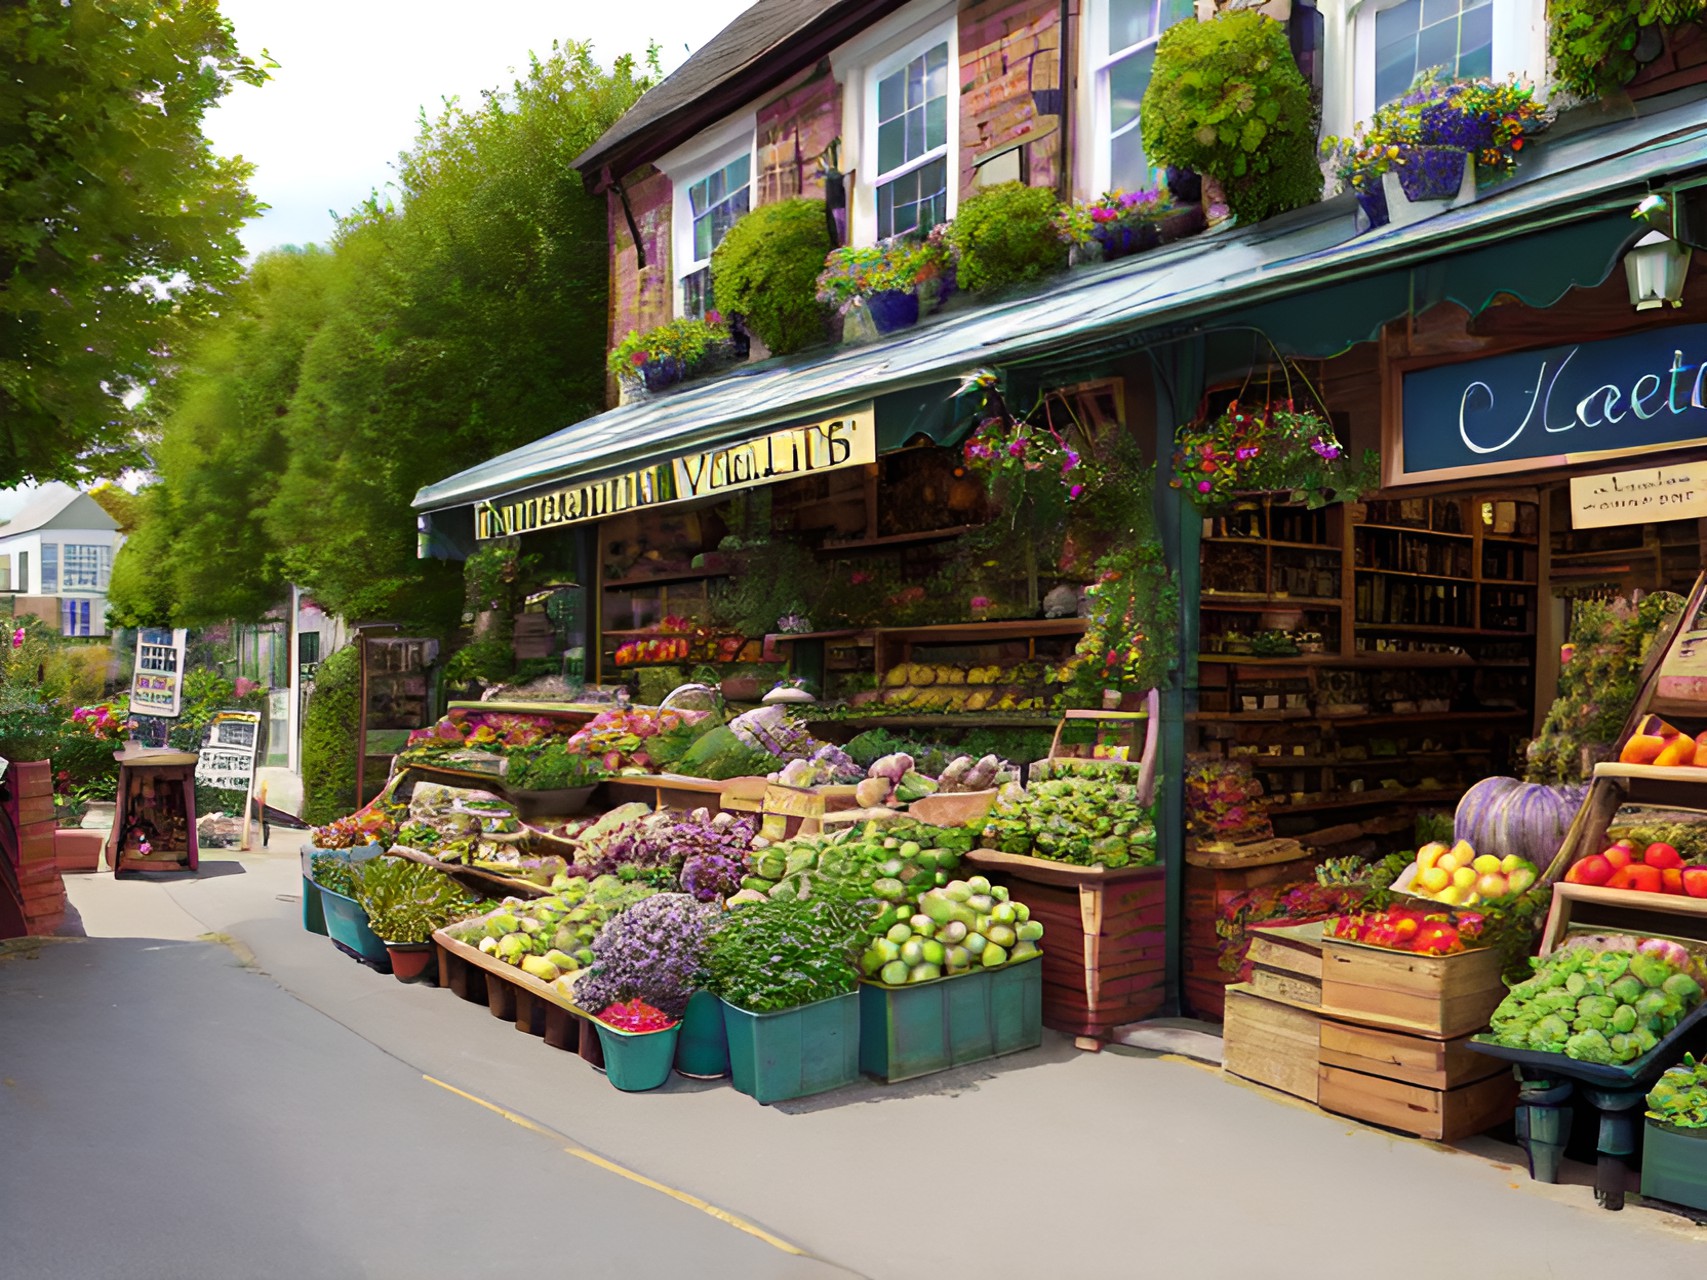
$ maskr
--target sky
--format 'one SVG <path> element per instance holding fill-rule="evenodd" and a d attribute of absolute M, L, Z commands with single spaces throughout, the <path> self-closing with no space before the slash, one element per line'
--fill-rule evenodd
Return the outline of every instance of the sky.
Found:
<path fill-rule="evenodd" d="M 244 229 L 243 242 L 250 255 L 281 245 L 325 242 L 334 228 L 333 212 L 345 213 L 394 177 L 393 162 L 414 140 L 421 106 L 433 113 L 447 95 L 475 102 L 482 89 L 507 87 L 532 51 L 548 52 L 553 40 L 591 39 L 596 59 L 607 65 L 625 51 L 642 57 L 649 40 L 657 40 L 666 74 L 753 2 L 748 0 L 466 0 L 221 0 L 243 52 L 258 59 L 264 49 L 279 65 L 262 88 L 239 84 L 204 121 L 204 132 L 221 155 L 241 155 L 257 167 L 250 188 L 271 209 Z M 0 519 L 8 519 L 36 496 L 33 486 L 0 492 Z"/>
<path fill-rule="evenodd" d="M 279 65 L 262 88 L 238 85 L 209 116 L 203 129 L 221 155 L 241 155 L 257 167 L 250 187 L 271 209 L 244 230 L 244 245 L 251 254 L 280 245 L 326 241 L 334 227 L 330 210 L 345 213 L 394 176 L 393 162 L 415 137 L 420 107 L 435 113 L 443 96 L 477 101 L 480 90 L 508 85 L 531 51 L 548 52 L 553 40 L 589 39 L 597 59 L 607 65 L 624 51 L 642 56 L 649 40 L 657 40 L 667 73 L 752 3 L 748 0 L 446 0 L 221 0 L 243 52 L 256 58 L 264 48 Z"/>

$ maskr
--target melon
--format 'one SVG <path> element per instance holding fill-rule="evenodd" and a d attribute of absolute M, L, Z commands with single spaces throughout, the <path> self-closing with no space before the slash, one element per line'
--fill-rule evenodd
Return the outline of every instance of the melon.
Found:
<path fill-rule="evenodd" d="M 1480 854 L 1492 854 L 1501 858 L 1516 855 L 1544 869 L 1555 857 L 1587 790 L 1582 787 L 1525 783 L 1510 777 L 1491 777 L 1474 784 L 1459 801 L 1454 818 L 1454 839 L 1468 842 Z"/>

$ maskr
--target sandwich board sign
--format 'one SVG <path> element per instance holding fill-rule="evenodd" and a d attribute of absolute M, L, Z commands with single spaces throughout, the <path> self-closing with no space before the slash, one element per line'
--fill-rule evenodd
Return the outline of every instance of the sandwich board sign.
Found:
<path fill-rule="evenodd" d="M 205 741 L 200 749 L 195 772 L 196 781 L 205 786 L 248 794 L 252 786 L 260 738 L 262 714 L 252 710 L 229 710 L 216 713 L 210 723 Z"/>

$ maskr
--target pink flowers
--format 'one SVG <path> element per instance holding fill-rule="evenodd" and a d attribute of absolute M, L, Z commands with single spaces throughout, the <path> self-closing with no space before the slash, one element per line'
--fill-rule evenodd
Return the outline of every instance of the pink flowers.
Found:
<path fill-rule="evenodd" d="M 970 608 L 975 611 L 980 610 L 986 610 L 990 608 L 992 602 L 988 597 L 981 595 L 971 597 L 969 604 Z"/>

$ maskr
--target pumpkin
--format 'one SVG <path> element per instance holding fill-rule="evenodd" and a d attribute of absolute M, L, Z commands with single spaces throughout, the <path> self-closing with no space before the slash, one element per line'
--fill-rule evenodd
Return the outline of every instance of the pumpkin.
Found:
<path fill-rule="evenodd" d="M 1460 800 L 1454 815 L 1454 836 L 1471 844 L 1478 853 L 1490 853 L 1503 857 L 1514 853 L 1543 869 L 1554 859 L 1586 793 L 1586 788 L 1527 783 L 1508 777 L 1491 777 L 1474 784 Z"/>

